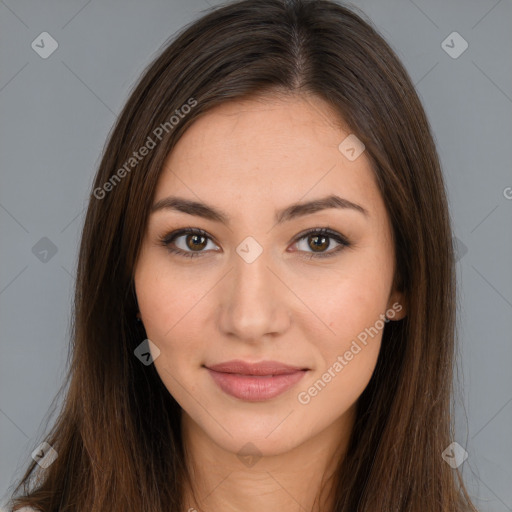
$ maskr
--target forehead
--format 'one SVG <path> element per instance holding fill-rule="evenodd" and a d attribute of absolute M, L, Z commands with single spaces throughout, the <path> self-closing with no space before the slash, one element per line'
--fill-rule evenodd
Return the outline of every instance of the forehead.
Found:
<path fill-rule="evenodd" d="M 351 132 L 339 115 L 318 96 L 296 96 L 262 96 L 226 102 L 210 110 L 195 121 L 182 136 L 168 157 L 162 170 L 155 197 L 155 202 L 171 193 L 180 193 L 191 198 L 208 198 L 210 202 L 231 203 L 235 200 L 257 201 L 263 208 L 265 200 L 274 204 L 286 204 L 335 192 L 351 200 L 371 202 L 379 199 L 370 163 L 364 152 L 354 161 L 348 160 L 337 147 Z"/>
<path fill-rule="evenodd" d="M 171 155 L 171 161 L 185 158 L 201 156 L 213 148 L 217 150 L 214 156 L 222 157 L 224 153 L 236 150 L 238 155 L 246 154 L 254 157 L 262 149 L 266 149 L 265 154 L 277 154 L 282 149 L 294 147 L 295 153 L 306 154 L 313 144 L 317 150 L 320 146 L 326 147 L 336 143 L 341 134 L 351 132 L 344 124 L 343 120 L 322 100 L 316 96 L 308 95 L 267 95 L 253 97 L 246 99 L 229 101 L 214 107 L 197 119 L 181 138 Z M 192 156 L 191 145 L 195 146 Z"/>

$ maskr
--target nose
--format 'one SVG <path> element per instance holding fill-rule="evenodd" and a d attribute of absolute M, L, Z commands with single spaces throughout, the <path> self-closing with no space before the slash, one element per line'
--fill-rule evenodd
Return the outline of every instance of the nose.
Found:
<path fill-rule="evenodd" d="M 221 292 L 220 321 L 220 328 L 225 335 L 234 336 L 240 340 L 253 343 L 261 341 L 265 336 L 275 336 L 286 332 L 290 324 L 290 310 L 287 306 L 291 293 L 277 276 L 278 272 L 273 269 L 266 252 L 264 251 L 256 260 L 249 263 L 234 253 L 234 268 L 227 275 Z"/>

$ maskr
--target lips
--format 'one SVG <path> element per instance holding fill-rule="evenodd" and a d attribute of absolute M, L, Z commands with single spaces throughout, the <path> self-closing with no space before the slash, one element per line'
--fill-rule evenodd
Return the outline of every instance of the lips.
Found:
<path fill-rule="evenodd" d="M 242 375 L 287 375 L 302 370 L 306 370 L 308 369 L 297 366 L 293 366 L 275 361 L 263 361 L 259 363 L 250 363 L 237 359 L 232 361 L 227 361 L 223 363 L 211 365 L 207 367 L 211 370 L 224 373 L 236 373 Z"/>
<path fill-rule="evenodd" d="M 265 361 L 257 363 L 250 363 L 239 360 L 234 360 L 206 367 L 214 381 L 222 391 L 238 399 L 249 401 L 261 401 L 273 398 L 283 393 L 292 387 L 304 376 L 308 369 L 302 367 L 289 365 L 275 361 Z"/>

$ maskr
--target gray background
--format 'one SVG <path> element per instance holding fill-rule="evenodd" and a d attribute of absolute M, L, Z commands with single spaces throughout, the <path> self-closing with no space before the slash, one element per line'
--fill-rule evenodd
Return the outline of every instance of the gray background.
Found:
<path fill-rule="evenodd" d="M 0 304 L 2 356 L 0 360 L 0 505 L 6 502 L 8 488 L 25 468 L 44 431 L 43 420 L 63 379 L 68 352 L 70 309 L 79 236 L 88 195 L 105 140 L 135 80 L 158 51 L 163 43 L 186 23 L 198 17 L 214 0 L 52 1 L 0 0 L 0 152 L 2 156 L 0 202 L 1 249 L 0 260 Z M 456 441 L 470 454 L 462 466 L 463 474 L 478 507 L 483 511 L 512 511 L 512 289 L 512 0 L 365 0 L 352 2 L 366 13 L 402 59 L 419 91 L 435 134 L 447 184 L 455 235 L 458 240 L 459 323 L 461 346 L 459 369 L 460 391 L 454 403 L 457 423 Z M 45 30 L 58 42 L 58 49 L 45 60 L 30 45 Z M 442 42 L 456 30 L 470 45 L 458 58 L 453 58 L 442 48 Z M 40 252 L 54 243 L 56 254 Z M 460 50 L 460 40 L 449 44 Z"/>

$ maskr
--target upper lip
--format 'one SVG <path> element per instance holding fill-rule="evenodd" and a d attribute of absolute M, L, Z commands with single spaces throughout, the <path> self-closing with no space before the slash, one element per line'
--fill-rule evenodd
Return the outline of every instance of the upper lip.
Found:
<path fill-rule="evenodd" d="M 281 375 L 294 373 L 303 370 L 307 370 L 307 368 L 289 365 L 276 361 L 263 361 L 255 363 L 251 363 L 241 360 L 232 360 L 227 362 L 206 366 L 211 370 L 224 373 L 229 373 L 247 375 L 265 376 L 266 375 Z"/>

